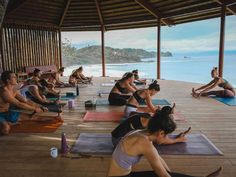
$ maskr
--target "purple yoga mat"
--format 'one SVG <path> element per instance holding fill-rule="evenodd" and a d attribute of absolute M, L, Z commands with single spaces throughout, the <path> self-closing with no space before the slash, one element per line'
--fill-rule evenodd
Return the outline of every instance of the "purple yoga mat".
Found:
<path fill-rule="evenodd" d="M 187 135 L 188 139 L 187 142 L 183 143 L 178 143 L 171 145 L 155 145 L 155 146 L 160 154 L 171 155 L 210 155 L 208 156 L 215 155 L 223 155 L 223 154 L 205 135 L 201 134 L 191 134 Z M 111 139 L 111 134 L 107 133 L 81 133 L 79 137 L 74 144 L 71 149 L 71 153 L 88 154 L 97 154 L 95 155 L 108 154 L 106 155 L 112 154 L 113 150 L 113 145 Z M 171 135 L 171 137 L 175 136 L 177 135 Z"/>

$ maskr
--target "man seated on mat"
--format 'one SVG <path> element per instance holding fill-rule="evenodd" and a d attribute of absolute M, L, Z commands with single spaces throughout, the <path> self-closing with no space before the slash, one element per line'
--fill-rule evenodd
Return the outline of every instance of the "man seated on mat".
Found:
<path fill-rule="evenodd" d="M 134 83 L 137 85 L 146 85 L 146 79 L 140 79 L 138 73 L 138 69 L 133 70 L 132 72 L 134 75 L 134 80 L 135 78 Z"/>
<path fill-rule="evenodd" d="M 168 166 L 159 154 L 155 147 L 153 143 L 154 142 L 158 144 L 163 144 L 166 140 L 166 136 L 171 133 L 176 129 L 176 124 L 172 119 L 169 114 L 155 114 L 155 116 L 150 119 L 147 126 L 147 129 L 143 130 L 139 130 L 133 131 L 125 135 L 120 141 L 113 152 L 110 164 L 107 175 L 109 177 L 191 177 L 193 176 L 172 172 Z M 141 157 L 146 158 L 152 168 L 152 171 L 143 171 L 133 172 L 132 167 L 140 161 Z M 221 168 L 206 176 L 209 177 L 216 177 L 220 172 L 223 169 Z"/>
<path fill-rule="evenodd" d="M 156 80 L 154 82 L 150 84 L 148 89 L 144 89 L 135 91 L 131 97 L 129 99 L 127 103 L 124 111 L 125 117 L 128 117 L 131 116 L 129 115 L 138 111 L 139 112 L 148 112 L 155 113 L 161 107 L 152 104 L 152 97 L 160 91 L 160 87 Z M 141 102 L 142 103 L 146 103 L 147 105 L 147 107 L 140 107 Z"/>
<path fill-rule="evenodd" d="M 134 93 L 137 89 L 133 84 L 134 77 L 132 73 L 128 72 L 130 73 L 126 73 L 120 80 L 118 80 L 112 89 L 109 95 L 108 100 L 111 106 L 112 105 L 121 106 L 125 105 L 130 97 L 129 93 Z"/>
<path fill-rule="evenodd" d="M 221 77 L 218 76 L 218 74 L 217 67 L 214 67 L 211 72 L 211 77 L 212 75 L 213 80 L 207 84 L 201 87 L 196 89 L 192 88 L 192 96 L 196 98 L 198 98 L 201 96 L 207 96 L 214 95 L 214 96 L 226 98 L 235 97 L 235 91 L 231 84 L 226 80 Z M 216 87 L 217 86 L 223 89 L 224 90 L 215 90 L 209 91 L 212 89 Z"/>
<path fill-rule="evenodd" d="M 174 112 L 174 109 L 175 105 L 172 107 L 168 106 L 164 106 L 162 109 L 157 111 L 153 116 L 152 116 L 148 113 L 137 113 L 132 115 L 120 123 L 112 132 L 112 142 L 115 147 L 119 142 L 121 138 L 131 131 L 141 129 L 146 129 L 149 121 L 152 118 L 150 117 L 156 117 L 156 115 L 155 114 L 167 115 L 168 113 L 171 117 Z M 166 136 L 166 138 L 165 142 L 162 143 L 164 144 L 173 144 L 179 142 L 183 142 L 186 140 L 185 135 L 189 132 L 191 128 L 188 129 L 188 130 L 177 135 L 175 139 L 171 139 Z"/>
<path fill-rule="evenodd" d="M 1 79 L 3 83 L 3 85 L 0 89 L 0 114 L 1 134 L 5 135 L 9 133 L 10 129 L 10 125 L 12 125 L 18 122 L 19 120 L 28 119 L 30 118 L 30 116 L 26 114 L 11 110 L 10 109 L 10 105 L 26 110 L 33 111 L 33 113 L 39 113 L 44 111 L 44 108 L 41 107 L 35 104 L 34 104 L 26 99 L 13 87 L 17 85 L 17 79 L 15 74 L 11 71 L 4 71 L 1 76 Z M 36 118 L 39 119 L 43 119 L 41 118 Z"/>

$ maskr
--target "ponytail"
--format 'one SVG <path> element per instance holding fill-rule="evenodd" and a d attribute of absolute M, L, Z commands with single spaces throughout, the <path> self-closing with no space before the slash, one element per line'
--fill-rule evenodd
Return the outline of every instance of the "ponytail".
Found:
<path fill-rule="evenodd" d="M 151 90 L 153 89 L 157 91 L 160 91 L 160 87 L 158 83 L 157 85 L 157 80 L 154 81 L 154 82 L 150 84 L 148 89 Z"/>

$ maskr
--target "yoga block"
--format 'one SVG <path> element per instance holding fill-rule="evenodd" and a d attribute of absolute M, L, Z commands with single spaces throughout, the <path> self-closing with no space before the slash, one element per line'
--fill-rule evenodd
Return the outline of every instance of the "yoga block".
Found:
<path fill-rule="evenodd" d="M 66 97 L 74 97 L 76 95 L 72 92 L 66 92 Z"/>
<path fill-rule="evenodd" d="M 95 108 L 96 106 L 96 104 L 93 104 L 92 100 L 87 100 L 89 101 L 85 101 L 85 107 L 88 108 Z"/>

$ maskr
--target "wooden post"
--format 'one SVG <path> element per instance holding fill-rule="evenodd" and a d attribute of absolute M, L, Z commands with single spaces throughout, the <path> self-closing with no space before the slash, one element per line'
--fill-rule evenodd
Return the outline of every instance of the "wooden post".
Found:
<path fill-rule="evenodd" d="M 161 72 L 160 68 L 161 62 L 161 48 L 160 43 L 161 33 L 160 29 L 161 31 L 161 20 L 162 19 L 158 18 L 157 23 L 157 79 L 160 79 L 161 77 Z"/>
<path fill-rule="evenodd" d="M 219 52 L 219 62 L 218 66 L 219 70 L 219 77 L 222 77 L 223 76 L 223 72 L 224 56 L 224 49 L 225 33 L 225 19 L 226 11 L 226 7 L 225 3 L 222 4 L 221 15 L 221 20 L 220 33 L 220 37 Z"/>
<path fill-rule="evenodd" d="M 5 69 L 5 63 L 4 58 L 5 56 L 3 55 L 5 54 L 3 51 L 3 28 L 1 25 L 0 30 L 0 42 L 1 56 L 1 66 L 4 71 Z"/>
<path fill-rule="evenodd" d="M 62 48 L 61 43 L 61 29 L 58 31 L 59 35 L 59 59 L 60 63 L 59 64 L 59 68 L 63 67 L 62 66 L 62 50 L 61 46 Z"/>
<path fill-rule="evenodd" d="M 101 45 L 102 59 L 102 76 L 105 77 L 106 76 L 105 69 L 105 54 L 104 39 L 104 27 L 102 24 L 101 29 L 101 39 L 102 45 Z"/>

